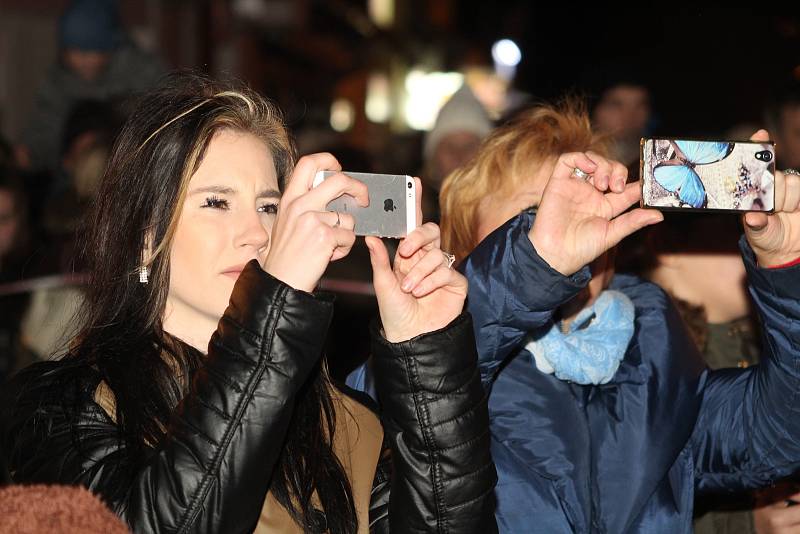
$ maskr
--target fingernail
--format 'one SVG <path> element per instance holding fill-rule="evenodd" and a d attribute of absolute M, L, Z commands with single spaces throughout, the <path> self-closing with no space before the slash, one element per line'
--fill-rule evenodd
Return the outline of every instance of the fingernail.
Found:
<path fill-rule="evenodd" d="M 414 287 L 414 283 L 412 279 L 406 277 L 401 287 L 404 292 L 409 292 Z"/>

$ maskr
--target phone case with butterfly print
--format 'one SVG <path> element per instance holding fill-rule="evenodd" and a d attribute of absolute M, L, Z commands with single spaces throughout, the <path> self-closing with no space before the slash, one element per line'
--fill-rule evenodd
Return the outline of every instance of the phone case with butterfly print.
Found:
<path fill-rule="evenodd" d="M 653 139 L 642 139 L 640 147 L 640 166 L 642 190 L 641 206 L 666 210 L 692 210 L 731 211 L 735 212 L 754 211 L 772 212 L 774 208 L 775 156 L 774 142 L 728 141 L 710 141 L 670 138 Z"/>

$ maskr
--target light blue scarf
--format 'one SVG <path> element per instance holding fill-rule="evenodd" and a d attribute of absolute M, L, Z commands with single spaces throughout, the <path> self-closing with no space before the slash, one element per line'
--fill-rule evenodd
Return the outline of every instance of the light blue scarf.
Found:
<path fill-rule="evenodd" d="M 534 339 L 530 337 L 524 348 L 533 354 L 536 366 L 542 373 L 553 374 L 559 379 L 584 385 L 608 383 L 616 372 L 623 358 L 634 332 L 634 307 L 630 299 L 620 291 L 604 290 L 591 306 L 582 310 L 570 325 L 567 334 L 563 333 L 555 322 L 546 333 Z"/>

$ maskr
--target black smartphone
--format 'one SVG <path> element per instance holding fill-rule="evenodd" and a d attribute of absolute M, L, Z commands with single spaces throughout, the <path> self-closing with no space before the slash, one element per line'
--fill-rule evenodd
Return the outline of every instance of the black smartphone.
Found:
<path fill-rule="evenodd" d="M 739 212 L 752 211 L 774 212 L 775 151 L 773 142 L 696 140 L 676 138 L 645 138 L 640 141 L 640 164 L 642 195 L 641 206 L 665 210 L 701 210 Z"/>

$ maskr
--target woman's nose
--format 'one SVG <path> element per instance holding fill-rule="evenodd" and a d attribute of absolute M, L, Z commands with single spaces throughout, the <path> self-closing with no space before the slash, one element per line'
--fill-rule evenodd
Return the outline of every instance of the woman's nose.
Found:
<path fill-rule="evenodd" d="M 269 239 L 269 231 L 264 225 L 258 212 L 246 215 L 241 222 L 241 227 L 237 237 L 236 246 L 244 246 L 253 248 L 253 251 L 260 252 L 268 247 Z"/>

